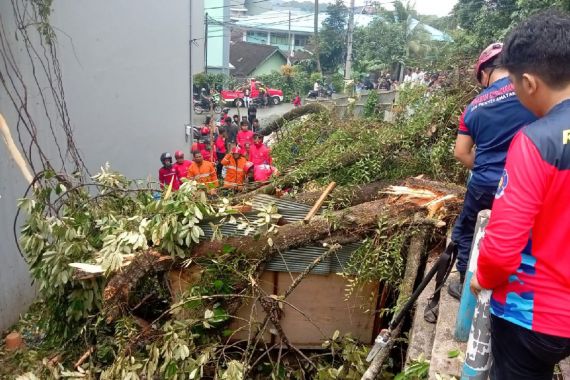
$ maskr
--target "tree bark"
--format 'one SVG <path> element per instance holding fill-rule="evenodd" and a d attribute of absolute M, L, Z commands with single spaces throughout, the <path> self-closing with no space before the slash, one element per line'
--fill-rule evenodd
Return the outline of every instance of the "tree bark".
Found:
<path fill-rule="evenodd" d="M 292 110 L 286 113 L 282 116 L 265 127 L 261 132 L 262 136 L 267 136 L 274 132 L 278 131 L 287 122 L 298 118 L 305 115 L 324 112 L 329 110 L 326 107 L 319 103 L 311 103 L 306 105 Z"/>
<path fill-rule="evenodd" d="M 382 198 L 340 210 L 326 216 L 315 216 L 307 223 L 301 221 L 280 226 L 276 234 L 271 234 L 258 237 L 250 236 L 234 236 L 226 237 L 219 241 L 205 241 L 192 247 L 189 257 L 217 256 L 223 254 L 225 247 L 229 246 L 250 259 L 260 262 L 266 262 L 279 252 L 316 243 L 341 244 L 358 241 L 373 233 L 380 218 L 388 219 L 395 226 L 419 224 L 437 225 L 437 220 L 428 219 L 429 211 L 425 204 L 431 200 L 411 198 L 407 195 L 394 195 L 382 193 Z M 109 323 L 124 313 L 127 309 L 129 293 L 143 277 L 149 274 L 168 270 L 174 263 L 170 256 L 161 256 L 159 252 L 150 251 L 136 255 L 131 264 L 113 276 L 104 291 L 104 309 Z M 432 190 L 436 197 L 457 193 L 457 189 L 440 183 L 414 179 L 415 188 Z M 445 207 L 449 210 L 457 210 L 461 202 L 460 196 L 445 200 Z M 243 284 L 236 284 L 237 291 L 243 289 Z M 453 213 L 443 216 L 449 218 Z"/>
<path fill-rule="evenodd" d="M 353 206 L 359 204 L 376 200 L 382 197 L 381 191 L 391 183 L 388 181 L 379 181 L 364 185 L 338 187 L 330 194 L 328 203 L 333 203 L 336 209 Z M 294 201 L 304 204 L 310 205 L 314 204 L 321 194 L 321 191 L 311 192 L 301 193 L 295 196 Z"/>
<path fill-rule="evenodd" d="M 174 261 L 171 256 L 165 256 L 155 251 L 150 250 L 136 255 L 132 262 L 111 278 L 104 290 L 103 295 L 103 309 L 109 323 L 115 320 L 125 312 L 128 307 L 129 294 L 136 286 L 140 280 L 149 274 L 163 272 L 172 267 Z"/>
<path fill-rule="evenodd" d="M 419 219 L 428 218 L 428 211 L 424 204 L 429 203 L 430 199 L 417 199 L 404 195 L 391 195 L 380 193 L 381 187 L 376 183 L 379 194 L 379 199 L 369 202 L 362 203 L 333 213 L 329 216 L 316 216 L 308 223 L 298 222 L 280 226 L 277 234 L 259 238 L 247 237 L 229 237 L 219 241 L 203 242 L 192 248 L 192 256 L 199 256 L 222 253 L 224 245 L 229 245 L 251 258 L 257 258 L 268 259 L 278 252 L 307 245 L 313 242 L 328 240 L 334 236 L 342 241 L 349 236 L 366 236 L 375 227 L 380 216 L 394 222 L 413 223 L 414 214 L 420 213 Z M 444 201 L 449 220 L 462 203 L 461 195 L 464 190 L 460 187 L 422 179 L 411 179 L 403 182 L 403 186 L 408 185 L 414 189 L 423 189 L 432 191 L 436 196 L 455 195 L 455 197 Z M 267 241 L 268 237 L 272 239 L 272 246 Z"/>

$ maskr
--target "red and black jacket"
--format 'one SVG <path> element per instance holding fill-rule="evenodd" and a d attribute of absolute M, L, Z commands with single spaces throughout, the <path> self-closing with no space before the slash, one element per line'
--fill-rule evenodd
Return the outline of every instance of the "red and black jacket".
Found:
<path fill-rule="evenodd" d="M 523 327 L 547 334 L 570 338 L 570 245 L 567 241 L 570 237 L 570 99 L 555 106 L 545 117 L 524 128 L 515 138 L 508 152 L 505 170 L 498 189 L 491 216 L 482 244 L 478 261 L 477 277 L 482 287 L 493 290 L 491 312 L 495 315 Z M 532 236 L 532 247 L 528 252 L 523 250 Z"/>

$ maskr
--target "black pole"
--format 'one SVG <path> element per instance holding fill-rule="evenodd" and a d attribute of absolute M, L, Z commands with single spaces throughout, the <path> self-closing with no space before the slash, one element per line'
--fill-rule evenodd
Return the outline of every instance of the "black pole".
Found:
<path fill-rule="evenodd" d="M 208 70 L 208 59 L 207 55 L 208 41 L 208 14 L 206 11 L 205 16 L 205 24 L 204 43 L 204 73 L 207 74 Z"/>

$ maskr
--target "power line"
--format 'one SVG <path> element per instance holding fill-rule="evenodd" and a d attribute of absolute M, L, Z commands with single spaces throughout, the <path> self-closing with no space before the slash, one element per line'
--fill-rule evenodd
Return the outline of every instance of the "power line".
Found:
<path fill-rule="evenodd" d="M 229 8 L 234 7 L 235 9 L 235 6 L 229 5 L 224 5 L 226 6 L 210 7 L 204 7 L 206 11 L 207 10 L 211 10 L 218 9 Z M 267 2 L 272 0 L 256 0 L 258 1 L 253 1 L 249 4 L 255 4 Z"/>

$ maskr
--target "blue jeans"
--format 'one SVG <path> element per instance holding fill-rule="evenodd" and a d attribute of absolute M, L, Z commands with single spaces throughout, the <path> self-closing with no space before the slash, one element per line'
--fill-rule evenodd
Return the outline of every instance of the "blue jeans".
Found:
<path fill-rule="evenodd" d="M 462 211 L 455 223 L 451 238 L 457 245 L 458 249 L 457 264 L 457 270 L 462 273 L 465 273 L 467 269 L 477 216 L 480 211 L 491 208 L 495 197 L 496 187 L 485 187 L 469 184 L 466 192 Z"/>
<path fill-rule="evenodd" d="M 554 366 L 563 359 L 570 355 L 570 339 L 544 334 L 521 327 L 496 316 L 491 315 L 491 347 L 493 358 L 493 362 L 490 375 L 490 380 L 551 380 L 553 376 Z"/>

